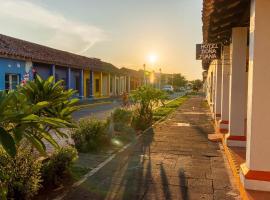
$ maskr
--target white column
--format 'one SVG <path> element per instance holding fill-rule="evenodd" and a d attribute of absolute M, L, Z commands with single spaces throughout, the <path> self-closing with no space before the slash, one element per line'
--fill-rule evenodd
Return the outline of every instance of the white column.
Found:
<path fill-rule="evenodd" d="M 219 122 L 219 132 L 222 133 L 226 133 L 228 132 L 229 116 L 229 98 L 230 78 L 230 46 L 223 46 L 222 63 L 222 78 L 221 97 L 221 118 Z"/>
<path fill-rule="evenodd" d="M 245 146 L 246 142 L 245 131 L 245 126 L 247 103 L 246 105 L 247 97 L 246 81 L 247 45 L 247 27 L 238 27 L 232 29 L 232 33 L 231 56 L 231 71 L 230 82 L 229 117 L 229 132 L 226 137 L 227 145 L 230 146 Z"/>
<path fill-rule="evenodd" d="M 247 128 L 247 140 L 246 159 L 246 163 L 241 166 L 240 177 L 246 189 L 270 191 L 270 161 L 269 157 L 270 153 L 270 135 L 269 131 L 270 121 L 270 94 L 269 90 L 270 80 L 270 60 L 269 62 L 270 54 L 270 42 L 269 38 L 270 32 L 270 1 L 266 0 L 251 0 L 250 27 L 250 31 L 249 35 L 250 39 L 249 60 L 248 85 L 248 95 Z"/>
<path fill-rule="evenodd" d="M 215 82 L 215 98 L 214 109 L 216 123 L 219 119 L 220 121 L 221 113 L 221 89 L 222 73 L 222 65 L 221 60 L 215 60 L 216 67 L 215 74 L 216 81 Z"/>
<path fill-rule="evenodd" d="M 124 91 L 127 92 L 127 76 L 124 76 Z"/>
<path fill-rule="evenodd" d="M 114 87 L 114 96 L 118 95 L 117 94 L 117 87 L 116 74 L 114 77 L 114 84 L 115 82 Z"/>
<path fill-rule="evenodd" d="M 111 95 L 110 86 L 110 82 L 111 76 L 109 72 L 108 75 L 108 85 L 107 83 L 108 87 L 107 89 L 108 93 L 108 97 L 109 96 Z"/>
<path fill-rule="evenodd" d="M 130 80 L 131 82 L 130 76 L 128 76 L 128 93 L 130 93 Z"/>

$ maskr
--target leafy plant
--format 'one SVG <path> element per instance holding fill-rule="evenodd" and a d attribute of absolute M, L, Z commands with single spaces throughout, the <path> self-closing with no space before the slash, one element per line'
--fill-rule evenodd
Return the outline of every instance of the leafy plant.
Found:
<path fill-rule="evenodd" d="M 56 151 L 49 157 L 47 161 L 45 161 L 41 169 L 43 182 L 42 184 L 45 186 L 50 185 L 54 185 L 52 186 L 58 185 L 62 182 L 65 176 L 65 175 L 69 175 L 70 171 L 69 171 L 71 167 L 73 162 L 77 159 L 78 155 L 77 151 L 74 147 L 66 146 L 68 147 L 63 147 L 60 149 Z"/>
<path fill-rule="evenodd" d="M 133 115 L 132 111 L 125 109 L 121 108 L 117 108 L 112 114 L 112 118 L 114 125 L 114 130 L 117 131 L 121 131 L 123 128 L 124 127 L 130 126 L 132 119 L 132 115 Z"/>
<path fill-rule="evenodd" d="M 136 129 L 143 130 L 152 124 L 153 116 L 153 112 L 154 106 L 156 106 L 160 103 L 164 104 L 164 102 L 167 98 L 167 97 L 166 93 L 160 90 L 154 88 L 150 86 L 142 86 L 132 93 L 132 100 L 136 103 L 137 107 L 135 111 L 134 116 L 132 122 L 133 127 Z"/>
<path fill-rule="evenodd" d="M 107 133 L 107 125 L 105 122 L 94 119 L 81 119 L 78 124 L 78 128 L 74 129 L 74 130 L 71 136 L 74 141 L 75 145 L 75 146 L 79 152 L 84 152 L 95 151 L 106 145 L 110 144 L 110 139 Z"/>
<path fill-rule="evenodd" d="M 116 108 L 118 109 L 115 109 L 112 115 L 113 119 L 114 122 L 117 123 L 130 124 L 130 123 L 132 119 L 132 111 L 126 109 L 120 108 Z"/>
<path fill-rule="evenodd" d="M 74 127 L 71 116 L 71 113 L 77 110 L 79 108 L 74 104 L 79 100 L 71 98 L 76 91 L 70 90 L 66 91 L 62 86 L 62 80 L 54 84 L 52 76 L 46 80 L 42 80 L 38 75 L 33 81 L 29 81 L 23 86 L 18 87 L 18 90 L 8 92 L 0 91 L 0 142 L 5 151 L 10 155 L 14 157 L 16 154 L 16 146 L 18 146 L 23 138 L 26 138 L 40 153 L 45 154 L 46 148 L 44 144 L 44 140 L 50 143 L 57 148 L 59 147 L 57 143 L 51 135 L 52 131 L 62 138 L 67 136 L 59 130 L 62 128 Z"/>
<path fill-rule="evenodd" d="M 30 148 L 25 145 L 21 145 L 19 148 L 17 153 L 15 157 L 12 157 L 8 154 L 0 147 L 0 195 L 1 199 L 31 199 L 38 191 L 41 186 L 41 177 L 40 173 L 41 163 L 34 157 L 32 152 Z"/>

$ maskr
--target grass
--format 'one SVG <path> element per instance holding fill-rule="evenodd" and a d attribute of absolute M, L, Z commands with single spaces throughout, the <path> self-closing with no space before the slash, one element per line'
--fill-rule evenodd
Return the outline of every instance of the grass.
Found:
<path fill-rule="evenodd" d="M 160 107 L 154 111 L 154 113 L 153 117 L 154 121 L 157 121 L 168 115 L 175 110 L 186 101 L 189 97 L 187 96 L 182 96 L 184 97 L 180 97 L 168 103 L 164 106 Z"/>

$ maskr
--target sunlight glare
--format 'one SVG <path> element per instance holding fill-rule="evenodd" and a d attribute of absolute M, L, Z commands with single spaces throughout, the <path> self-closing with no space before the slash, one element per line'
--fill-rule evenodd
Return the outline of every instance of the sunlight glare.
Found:
<path fill-rule="evenodd" d="M 156 54 L 152 53 L 153 54 L 149 54 L 148 58 L 149 62 L 153 64 L 156 63 L 156 62 L 158 58 Z"/>

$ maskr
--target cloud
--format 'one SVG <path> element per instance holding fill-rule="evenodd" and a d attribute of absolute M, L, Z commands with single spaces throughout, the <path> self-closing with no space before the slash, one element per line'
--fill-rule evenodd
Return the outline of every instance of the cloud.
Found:
<path fill-rule="evenodd" d="M 7 19 L 12 18 L 19 22 L 23 24 L 27 22 L 27 26 L 31 26 L 31 25 L 40 27 L 44 30 L 51 33 L 50 38 L 46 43 L 46 45 L 57 48 L 69 51 L 76 53 L 83 54 L 87 52 L 95 43 L 105 40 L 106 38 L 105 32 L 99 28 L 88 24 L 69 19 L 59 13 L 51 11 L 43 7 L 24 0 L 0 0 L 1 9 L 0 16 Z"/>

